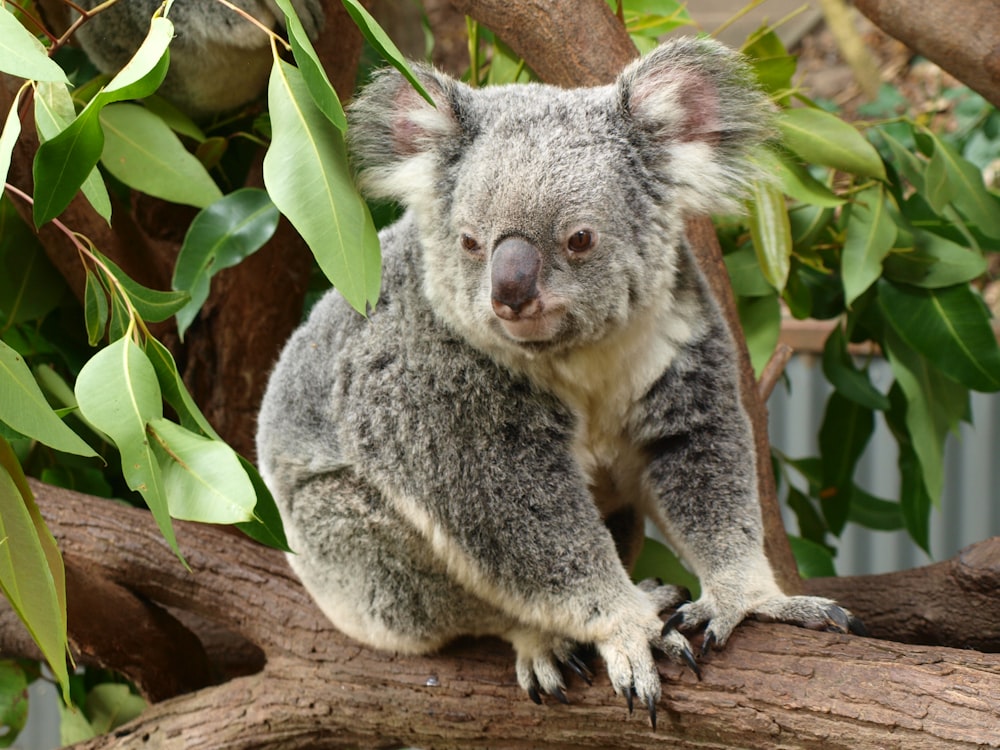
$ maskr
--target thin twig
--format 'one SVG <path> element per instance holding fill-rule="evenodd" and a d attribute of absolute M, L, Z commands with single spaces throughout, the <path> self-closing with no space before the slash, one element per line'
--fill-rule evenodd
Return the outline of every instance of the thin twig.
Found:
<path fill-rule="evenodd" d="M 779 343 L 764 368 L 758 380 L 758 391 L 761 401 L 766 403 L 783 373 L 794 352 L 792 347 L 784 343 Z"/>

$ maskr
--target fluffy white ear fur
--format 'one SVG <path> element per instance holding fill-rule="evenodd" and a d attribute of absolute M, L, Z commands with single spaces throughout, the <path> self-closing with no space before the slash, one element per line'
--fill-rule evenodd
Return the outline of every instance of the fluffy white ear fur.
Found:
<path fill-rule="evenodd" d="M 358 185 L 369 197 L 393 199 L 411 205 L 432 189 L 436 178 L 435 154 L 443 141 L 458 136 L 459 126 L 449 100 L 449 90 L 456 84 L 426 66 L 415 66 L 424 87 L 428 90 L 436 106 L 432 106 L 399 74 L 392 70 L 381 73 L 348 109 L 352 125 L 348 132 L 351 150 L 358 172 Z"/>
<path fill-rule="evenodd" d="M 686 210 L 695 213 L 739 210 L 739 200 L 744 196 L 751 181 L 759 175 L 752 159 L 752 150 L 769 136 L 769 104 L 754 85 L 748 67 L 736 53 L 712 40 L 688 38 L 666 43 L 625 69 L 618 80 L 620 95 L 627 114 L 661 149 L 656 167 L 682 188 L 675 196 Z"/>

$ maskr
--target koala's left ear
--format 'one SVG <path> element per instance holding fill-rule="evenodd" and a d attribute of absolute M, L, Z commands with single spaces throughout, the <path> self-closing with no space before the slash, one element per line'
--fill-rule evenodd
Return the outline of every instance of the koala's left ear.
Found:
<path fill-rule="evenodd" d="M 666 175 L 679 189 L 670 199 L 682 202 L 687 209 L 696 212 L 731 210 L 756 172 L 749 158 L 752 151 L 770 137 L 773 106 L 755 84 L 751 71 L 740 55 L 714 40 L 703 38 L 681 38 L 662 45 L 626 68 L 617 81 L 620 106 L 626 119 L 646 137 L 642 141 L 649 146 L 642 154 L 652 169 Z"/>

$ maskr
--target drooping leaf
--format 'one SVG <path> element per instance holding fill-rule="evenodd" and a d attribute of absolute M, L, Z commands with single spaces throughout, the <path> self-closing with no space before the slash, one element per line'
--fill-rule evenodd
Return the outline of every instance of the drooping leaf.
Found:
<path fill-rule="evenodd" d="M 172 355 L 166 347 L 152 336 L 145 339 L 145 352 L 152 364 L 158 380 L 163 398 L 177 413 L 182 425 L 192 431 L 197 431 L 216 440 L 222 440 L 195 403 L 182 379 Z"/>
<path fill-rule="evenodd" d="M 172 316 L 186 304 L 188 300 L 187 292 L 153 290 L 136 282 L 108 258 L 97 252 L 97 256 L 108 268 L 114 278 L 121 284 L 138 314 L 147 322 L 160 322 Z"/>
<path fill-rule="evenodd" d="M 269 490 L 255 467 L 240 455 L 239 459 L 253 486 L 257 500 L 254 510 L 254 517 L 250 522 L 236 524 L 237 528 L 251 538 L 271 547 L 287 552 L 293 551 L 289 548 L 278 508 Z"/>
<path fill-rule="evenodd" d="M 829 397 L 819 435 L 819 443 L 822 460 L 822 476 L 823 480 L 820 498 L 824 517 L 831 532 L 839 536 L 847 520 L 851 505 L 851 492 L 855 467 L 874 430 L 874 418 L 872 410 L 846 398 L 835 391 Z"/>
<path fill-rule="evenodd" d="M 897 284 L 884 280 L 879 283 L 879 305 L 885 317 L 899 336 L 913 349 L 931 361 L 940 371 L 971 389 L 988 392 L 1000 390 L 1000 351 L 984 305 L 967 284 L 937 289 L 925 289 Z"/>
<path fill-rule="evenodd" d="M 783 193 L 775 184 L 761 180 L 755 180 L 752 186 L 752 200 L 750 204 L 748 216 L 752 240 L 762 272 L 770 284 L 779 292 L 783 289 L 787 280 L 792 250 L 792 240 L 788 214 Z"/>
<path fill-rule="evenodd" d="M 190 226 L 177 258 L 172 285 L 174 289 L 187 292 L 191 298 L 177 314 L 178 333 L 182 336 L 209 295 L 211 277 L 220 270 L 234 266 L 256 251 L 271 238 L 277 226 L 279 216 L 278 211 L 265 191 L 251 188 L 244 188 L 226 196 L 199 212 Z"/>
<path fill-rule="evenodd" d="M 0 437 L 0 553 L 0 589 L 39 647 L 62 688 L 64 698 L 68 698 L 69 679 L 66 661 L 67 652 L 65 575 L 61 555 L 35 503 L 33 495 L 9 443 Z"/>
<path fill-rule="evenodd" d="M 791 548 L 797 563 L 799 574 L 805 579 L 836 576 L 836 572 L 831 551 L 826 547 L 809 540 L 788 535 Z"/>
<path fill-rule="evenodd" d="M 222 197 L 221 191 L 198 159 L 188 151 L 170 128 L 158 117 L 143 107 L 133 104 L 121 103 L 106 106 L 100 114 L 100 120 L 104 134 L 104 142 L 101 161 L 108 171 L 123 183 L 139 191 L 171 202 L 203 208 Z"/>
<path fill-rule="evenodd" d="M 753 297 L 773 295 L 774 287 L 770 285 L 764 276 L 755 251 L 752 245 L 748 244 L 735 251 L 727 254 L 723 258 L 734 292 L 738 296 Z"/>
<path fill-rule="evenodd" d="M 67 84 L 68 80 L 59 65 L 49 58 L 45 48 L 34 35 L 25 28 L 5 5 L 0 5 L 0 71 L 21 78 L 40 81 L 57 81 Z"/>
<path fill-rule="evenodd" d="M 780 332 L 781 314 L 779 299 L 775 293 L 768 296 L 752 298 L 740 298 L 737 303 L 740 321 L 746 340 L 755 374 L 758 377 L 772 355 L 777 344 Z"/>
<path fill-rule="evenodd" d="M 855 486 L 853 489 L 849 520 L 867 528 L 883 531 L 893 531 L 904 528 L 903 510 L 900 503 L 886 500 L 875 496 Z"/>
<path fill-rule="evenodd" d="M 134 56 L 97 96 L 91 100 L 72 123 L 57 135 L 39 146 L 33 165 L 35 191 L 33 212 L 35 224 L 39 227 L 61 213 L 93 170 L 102 154 L 104 139 L 100 124 L 100 112 L 106 105 L 120 101 L 148 96 L 163 82 L 169 62 L 167 48 L 173 36 L 173 24 L 165 18 L 158 17 L 152 19 L 149 33 Z"/>
<path fill-rule="evenodd" d="M 18 110 L 22 88 L 15 95 L 3 126 L 0 130 L 0 196 L 2 196 L 11 162 L 13 150 L 21 131 L 21 125 Z"/>
<path fill-rule="evenodd" d="M 409 67 L 403 55 L 380 26 L 373 16 L 368 12 L 358 0 L 342 0 L 343 5 L 370 45 L 375 49 L 409 81 L 416 91 L 422 95 L 431 105 L 435 106 L 430 96 Z"/>
<path fill-rule="evenodd" d="M 882 261 L 891 249 L 897 236 L 896 227 L 889 214 L 884 188 L 879 184 L 860 193 L 851 208 L 843 250 L 841 267 L 846 303 L 849 308 L 882 274 Z"/>
<path fill-rule="evenodd" d="M 233 450 L 223 442 L 196 434 L 166 419 L 158 418 L 149 421 L 148 430 L 154 438 L 171 516 L 180 519 L 207 523 L 228 524 L 250 521 L 256 500 L 252 484 Z"/>
<path fill-rule="evenodd" d="M 856 368 L 847 349 L 847 339 L 841 326 L 837 325 L 830 333 L 824 347 L 822 363 L 823 372 L 827 379 L 842 396 L 869 409 L 883 411 L 889 408 L 889 399 L 874 387 L 867 374 Z"/>
<path fill-rule="evenodd" d="M 8 325 L 40 319 L 55 308 L 68 290 L 63 278 L 51 263 L 36 235 L 18 214 L 13 202 L 3 197 L 0 201 L 0 308 Z"/>
<path fill-rule="evenodd" d="M 940 288 L 969 282 L 985 274 L 988 266 L 984 253 L 929 232 L 915 231 L 914 236 L 914 248 L 903 251 L 890 253 L 886 258 L 883 265 L 886 277 L 893 281 L 928 288 Z"/>
<path fill-rule="evenodd" d="M 76 113 L 70 93 L 65 84 L 52 82 L 41 82 L 35 86 L 35 121 L 40 143 L 55 137 L 75 119 Z M 112 212 L 111 202 L 101 174 L 95 167 L 85 179 L 80 189 L 97 213 L 110 223 Z"/>
<path fill-rule="evenodd" d="M 380 287 L 380 256 L 377 233 L 366 205 L 358 193 L 351 179 L 342 135 L 315 106 L 299 71 L 283 61 L 276 59 L 269 83 L 269 106 L 273 131 L 273 139 L 264 160 L 264 181 L 269 194 L 277 207 L 291 222 L 308 244 L 324 272 L 348 302 L 361 313 L 375 303 Z"/>
<path fill-rule="evenodd" d="M 98 275 L 87 269 L 84 296 L 84 311 L 85 323 L 88 334 L 88 341 L 91 346 L 96 346 L 103 336 L 107 326 L 109 313 L 108 306 L 107 292 Z"/>
<path fill-rule="evenodd" d="M 785 145 L 797 154 L 807 163 L 823 164 L 852 174 L 886 180 L 884 165 L 875 148 L 851 125 L 831 114 L 815 108 L 792 108 L 781 111 L 777 121 Z"/>
<path fill-rule="evenodd" d="M 831 208 L 845 204 L 845 199 L 839 197 L 829 188 L 811 175 L 807 169 L 786 155 L 780 157 L 773 160 L 774 172 L 780 181 L 781 189 L 790 197 L 804 204 Z"/>
<path fill-rule="evenodd" d="M 83 416 L 113 440 L 120 452 L 123 474 L 128 486 L 142 494 L 165 538 L 180 559 L 180 554 L 174 533 L 160 467 L 146 431 L 146 426 L 150 421 L 162 418 L 161 392 L 153 366 L 140 348 L 129 337 L 122 337 L 98 352 L 82 369 L 77 379 L 75 392 Z"/>
<path fill-rule="evenodd" d="M 794 486 L 790 486 L 786 500 L 787 504 L 796 516 L 800 534 L 804 538 L 819 544 L 823 544 L 828 530 L 826 523 L 811 500 L 807 496 Z"/>
<path fill-rule="evenodd" d="M 275 0 L 278 6 L 285 15 L 285 24 L 295 60 L 316 106 L 341 132 L 346 131 L 347 125 L 346 118 L 338 96 L 328 78 L 316 52 L 290 0 Z"/>
<path fill-rule="evenodd" d="M 924 186 L 922 192 L 923 196 L 934 210 L 940 213 L 953 199 L 955 195 L 955 186 L 949 178 L 949 171 L 944 154 L 942 149 L 936 149 L 929 160 L 924 173 Z"/>
<path fill-rule="evenodd" d="M 792 80 L 797 66 L 796 57 L 789 55 L 784 44 L 772 28 L 764 27 L 750 35 L 741 50 L 748 58 L 759 83 L 769 94 L 781 96 L 783 102 L 786 98 L 786 94 L 793 88 Z"/>
<path fill-rule="evenodd" d="M 4 342 L 0 342 L 0 420 L 22 434 L 58 450 L 83 456 L 98 455 L 56 415 L 44 397 L 29 369 L 19 354 Z"/>
<path fill-rule="evenodd" d="M 986 189 L 980 170 L 974 165 L 963 158 L 947 143 L 935 134 L 928 131 L 924 134 L 933 142 L 932 162 L 939 156 L 950 187 L 950 196 L 954 205 L 983 233 L 993 238 L 1000 238 L 1000 200 Z"/>

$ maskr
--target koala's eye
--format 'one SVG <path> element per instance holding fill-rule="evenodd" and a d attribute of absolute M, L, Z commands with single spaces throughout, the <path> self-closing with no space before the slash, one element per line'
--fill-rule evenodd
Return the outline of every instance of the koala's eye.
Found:
<path fill-rule="evenodd" d="M 594 233 L 586 229 L 581 229 L 570 235 L 567 244 L 568 249 L 573 253 L 582 253 L 591 249 L 595 243 Z"/>
<path fill-rule="evenodd" d="M 460 243 L 463 249 L 467 252 L 474 255 L 480 255 L 480 247 L 478 241 L 470 235 L 463 233 L 460 238 Z"/>

